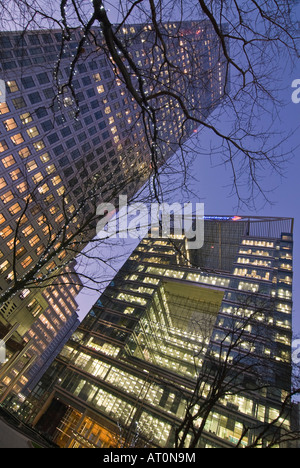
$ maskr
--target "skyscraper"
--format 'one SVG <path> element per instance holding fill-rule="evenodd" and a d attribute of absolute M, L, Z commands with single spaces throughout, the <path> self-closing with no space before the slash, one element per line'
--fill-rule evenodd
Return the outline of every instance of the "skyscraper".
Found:
<path fill-rule="evenodd" d="M 290 430 L 291 352 L 293 219 L 207 216 L 205 222 L 205 243 L 203 249 L 187 252 L 184 235 L 166 239 L 146 236 L 99 299 L 31 394 L 20 413 L 40 430 L 49 434 L 60 447 L 121 447 L 134 442 L 137 446 L 170 448 L 175 446 L 217 448 L 277 446 Z"/>
<path fill-rule="evenodd" d="M 81 29 L 72 30 L 67 41 L 61 31 L 0 32 L 1 61 L 0 78 L 5 81 L 7 90 L 5 102 L 0 102 L 0 241 L 0 279 L 1 295 L 0 318 L 7 328 L 16 326 L 20 341 L 48 306 L 44 296 L 34 288 L 39 281 L 48 286 L 95 234 L 95 212 L 97 204 L 103 201 L 113 201 L 119 193 L 127 194 L 130 199 L 137 190 L 178 148 L 179 141 L 184 142 L 199 125 L 188 120 L 174 98 L 174 91 L 182 98 L 190 113 L 200 119 L 205 119 L 218 104 L 224 92 L 225 76 L 219 42 L 211 26 L 207 22 L 165 23 L 163 34 L 168 60 L 159 45 L 152 25 L 130 25 L 119 32 L 119 37 L 128 53 L 127 58 L 119 51 L 128 74 L 126 81 L 108 51 L 100 29 L 91 31 L 82 49 L 76 50 L 84 35 Z M 144 100 L 148 92 L 154 94 L 146 109 L 133 97 L 132 86 L 138 86 L 139 80 L 143 80 Z M 127 65 L 130 57 L 134 57 L 135 71 Z"/>

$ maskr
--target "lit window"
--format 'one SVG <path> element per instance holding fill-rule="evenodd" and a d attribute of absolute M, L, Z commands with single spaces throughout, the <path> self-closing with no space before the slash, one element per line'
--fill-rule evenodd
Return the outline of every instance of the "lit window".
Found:
<path fill-rule="evenodd" d="M 63 214 L 60 214 L 59 216 L 55 218 L 55 222 L 57 223 L 61 223 L 64 219 L 64 218 Z"/>
<path fill-rule="evenodd" d="M 19 204 L 20 203 L 15 203 L 15 204 L 10 207 L 9 206 L 9 211 L 11 215 L 15 215 L 17 213 L 21 210 L 21 208 Z"/>
<path fill-rule="evenodd" d="M 36 235 L 30 239 L 29 242 L 30 246 L 32 247 L 37 244 L 40 240 L 40 237 L 37 235 Z"/>
<path fill-rule="evenodd" d="M 24 235 L 26 237 L 33 233 L 34 231 L 34 229 L 32 225 L 30 225 L 28 226 L 22 230 L 22 232 Z"/>
<path fill-rule="evenodd" d="M 30 113 L 28 112 L 25 113 L 20 115 L 20 119 L 23 125 L 25 125 L 29 123 L 33 120 Z"/>
<path fill-rule="evenodd" d="M 24 182 L 20 183 L 18 186 L 17 184 L 17 188 L 19 192 L 19 193 L 23 193 L 28 189 L 27 182 Z"/>
<path fill-rule="evenodd" d="M 51 181 L 53 185 L 54 186 L 55 186 L 62 182 L 61 177 L 58 175 L 54 177 L 51 180 Z"/>
<path fill-rule="evenodd" d="M 14 129 L 18 126 L 17 125 L 14 119 L 14 118 L 10 118 L 12 119 L 5 120 L 3 123 L 6 130 L 9 131 Z"/>
<path fill-rule="evenodd" d="M 17 81 L 11 80 L 13 81 L 9 81 L 6 83 L 9 89 L 9 90 L 11 93 L 16 92 L 20 89 L 19 88 L 16 82 Z"/>
<path fill-rule="evenodd" d="M 43 176 L 41 172 L 38 173 L 33 176 L 32 177 L 33 182 L 36 184 L 42 181 L 43 180 Z"/>
<path fill-rule="evenodd" d="M 18 151 L 18 153 L 21 159 L 25 159 L 31 155 L 31 153 L 28 147 L 26 147 Z"/>
<path fill-rule="evenodd" d="M 110 114 L 111 112 L 111 107 L 109 106 L 108 105 L 105 109 L 105 114 Z"/>
<path fill-rule="evenodd" d="M 34 141 L 33 145 L 35 149 L 37 152 L 43 149 L 44 147 L 45 149 L 45 145 L 43 141 L 44 140 L 39 140 L 41 141 L 35 142 Z"/>
<path fill-rule="evenodd" d="M 27 256 L 25 260 L 21 261 L 21 265 L 22 265 L 24 269 L 28 267 L 32 262 L 33 261 L 31 256 Z"/>
<path fill-rule="evenodd" d="M 9 112 L 9 109 L 6 103 L 0 103 L 0 115 L 3 115 Z"/>
<path fill-rule="evenodd" d="M 0 153 L 5 151 L 9 148 L 8 147 L 5 140 L 1 140 L 0 143 Z"/>
<path fill-rule="evenodd" d="M 2 215 L 4 214 L 0 214 L 0 224 L 3 224 L 6 220 L 4 216 Z"/>
<path fill-rule="evenodd" d="M 7 260 L 5 261 L 1 264 L 0 265 L 0 274 L 4 273 L 8 268 L 10 264 L 9 263 Z"/>
<path fill-rule="evenodd" d="M 33 127 L 27 130 L 27 134 L 28 134 L 30 138 L 33 138 L 39 135 L 39 131 L 38 131 L 37 127 Z"/>
<path fill-rule="evenodd" d="M 17 246 L 20 242 L 19 239 L 16 239 L 16 241 L 13 237 L 13 239 L 7 242 L 7 245 L 10 250 L 14 249 L 15 243 Z"/>
<path fill-rule="evenodd" d="M 27 251 L 25 247 L 23 246 L 19 248 L 16 252 L 16 258 L 18 259 L 22 257 Z"/>
<path fill-rule="evenodd" d="M 8 156 L 2 159 L 2 162 L 5 168 L 7 168 L 15 164 L 16 162 L 13 156 L 11 155 L 9 156 Z"/>
<path fill-rule="evenodd" d="M 22 175 L 20 169 L 17 169 L 15 170 L 11 172 L 10 171 L 10 176 L 13 181 L 18 180 L 21 176 Z"/>
<path fill-rule="evenodd" d="M 44 184 L 40 187 L 39 186 L 38 190 L 40 194 L 45 194 L 48 190 L 49 192 L 49 187 L 46 183 Z"/>
<path fill-rule="evenodd" d="M 53 215 L 59 211 L 59 207 L 56 205 L 54 206 L 52 206 L 49 211 L 51 211 L 49 212 Z"/>
<path fill-rule="evenodd" d="M 0 189 L 1 189 L 5 187 L 6 187 L 7 184 L 4 178 L 2 177 L 0 177 Z"/>
<path fill-rule="evenodd" d="M 44 163 L 48 162 L 50 159 L 50 157 L 48 153 L 46 153 L 40 156 L 40 160 Z"/>
<path fill-rule="evenodd" d="M 57 191 L 58 195 L 61 196 L 65 193 L 65 187 L 64 186 L 60 187 Z"/>
<path fill-rule="evenodd" d="M 20 294 L 19 296 L 22 300 L 26 298 L 30 293 L 30 290 L 28 289 L 24 289 Z"/>
<path fill-rule="evenodd" d="M 44 252 L 45 248 L 42 244 L 41 246 L 39 246 L 36 250 L 36 254 L 39 256 Z"/>
<path fill-rule="evenodd" d="M 24 139 L 21 133 L 20 133 L 18 134 L 17 134 L 11 137 L 11 139 L 14 145 L 18 145 L 24 142 Z"/>
<path fill-rule="evenodd" d="M 13 231 L 11 227 L 9 226 L 8 226 L 4 228 L 0 231 L 0 235 L 2 238 L 3 239 L 7 238 Z"/>
<path fill-rule="evenodd" d="M 26 164 L 26 168 L 28 172 L 30 172 L 37 168 L 37 164 L 35 160 L 34 160 L 30 161 L 30 162 Z"/>
<path fill-rule="evenodd" d="M 4 204 L 5 204 L 11 201 L 14 197 L 11 191 L 6 192 L 5 194 L 1 195 L 0 199 L 1 199 Z"/>
<path fill-rule="evenodd" d="M 65 99 L 64 97 L 63 104 L 64 102 L 64 107 L 68 107 L 72 106 L 73 102 L 71 97 L 66 97 Z"/>
<path fill-rule="evenodd" d="M 46 171 L 49 175 L 50 174 L 56 171 L 56 168 L 54 164 L 50 165 L 46 167 Z"/>

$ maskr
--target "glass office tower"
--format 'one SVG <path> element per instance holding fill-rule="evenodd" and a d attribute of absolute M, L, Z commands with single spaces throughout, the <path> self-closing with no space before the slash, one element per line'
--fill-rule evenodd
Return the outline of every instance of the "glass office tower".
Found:
<path fill-rule="evenodd" d="M 176 235 L 169 238 L 145 237 L 99 299 L 21 408 L 20 416 L 53 439 L 60 447 L 73 448 L 140 446 L 168 448 L 175 447 L 237 447 L 279 445 L 280 436 L 290 429 L 289 394 L 291 387 L 291 357 L 293 219 L 207 216 L 205 222 L 205 242 L 202 249 L 187 251 L 185 237 Z"/>
<path fill-rule="evenodd" d="M 49 305 L 41 290 L 35 288 L 35 280 L 46 277 L 45 287 L 51 285 L 52 277 L 60 273 L 66 278 L 63 269 L 95 235 L 95 220 L 92 216 L 99 202 L 113 202 L 120 193 L 130 199 L 152 174 L 151 143 L 149 139 L 152 128 L 146 117 L 140 118 L 143 111 L 129 90 L 107 48 L 100 28 L 92 30 L 74 64 L 78 44 L 83 40 L 83 31 L 79 28 L 71 30 L 69 40 L 64 40 L 61 30 L 45 30 L 0 32 L 0 79 L 6 83 L 6 98 L 0 102 L 0 310 L 1 339 L 13 331 L 15 344 L 20 350 L 28 344 L 23 341 L 41 315 L 47 311 Z M 158 144 L 157 167 L 161 166 L 178 148 L 178 141 L 184 142 L 192 135 L 197 125 L 187 121 L 182 110 L 170 96 L 159 93 L 170 88 L 183 98 L 190 113 L 204 120 L 219 103 L 224 94 L 226 72 L 218 38 L 208 22 L 196 22 L 168 23 L 161 26 L 168 57 L 175 67 L 165 67 L 163 50 L 157 46 L 157 38 L 152 25 L 133 25 L 120 29 L 118 37 L 136 64 L 136 71 L 143 75 L 145 94 L 155 91 L 157 95 L 149 104 L 156 109 Z M 138 79 L 131 70 L 129 79 L 135 87 Z M 20 288 L 14 291 L 15 281 L 21 279 Z"/>

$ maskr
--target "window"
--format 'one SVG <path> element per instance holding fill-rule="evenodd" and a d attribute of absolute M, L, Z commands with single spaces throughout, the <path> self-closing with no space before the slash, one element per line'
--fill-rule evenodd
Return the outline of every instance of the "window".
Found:
<path fill-rule="evenodd" d="M 17 125 L 14 118 L 13 118 L 3 121 L 4 126 L 7 131 L 13 130 L 14 129 L 18 126 Z"/>
<path fill-rule="evenodd" d="M 8 156 L 2 159 L 2 162 L 5 168 L 7 168 L 15 164 L 16 161 L 15 160 L 11 154 L 10 156 Z"/>
<path fill-rule="evenodd" d="M 72 106 L 73 102 L 71 97 L 66 97 L 65 99 L 64 97 L 63 104 L 64 102 L 64 107 L 68 107 Z"/>
<path fill-rule="evenodd" d="M 93 75 L 93 78 L 95 82 L 97 82 L 101 81 L 101 77 L 99 73 L 97 73 Z"/>
<path fill-rule="evenodd" d="M 52 88 L 48 88 L 43 91 L 43 92 L 46 99 L 51 99 L 55 97 L 55 93 L 53 89 Z"/>
<path fill-rule="evenodd" d="M 38 190 L 40 194 L 44 194 L 48 192 L 46 191 L 49 191 L 49 187 L 46 183 L 44 184 L 40 187 L 39 186 Z"/>
<path fill-rule="evenodd" d="M 21 210 L 21 205 L 20 207 L 19 203 L 15 203 L 15 204 L 10 207 L 9 206 L 9 211 L 11 215 L 15 215 L 17 213 Z"/>
<path fill-rule="evenodd" d="M 10 265 L 8 261 L 7 260 L 5 261 L 1 264 L 0 265 L 0 274 L 2 274 L 7 270 Z"/>
<path fill-rule="evenodd" d="M 59 138 L 57 134 L 58 133 L 53 133 L 52 135 L 48 136 L 48 140 L 51 145 L 55 143 L 59 140 Z"/>
<path fill-rule="evenodd" d="M 53 123 L 50 121 L 52 120 L 48 120 L 42 123 L 41 124 L 42 129 L 46 132 L 52 130 L 53 128 Z"/>
<path fill-rule="evenodd" d="M 50 164 L 52 165 L 49 165 L 46 167 L 46 171 L 49 175 L 56 171 L 56 168 L 54 164 Z"/>
<path fill-rule="evenodd" d="M 91 84 L 91 78 L 88 76 L 82 78 L 82 82 L 84 86 L 87 86 Z"/>
<path fill-rule="evenodd" d="M 31 153 L 28 147 L 26 147 L 18 151 L 18 153 L 21 159 L 25 159 L 31 155 Z"/>
<path fill-rule="evenodd" d="M 35 92 L 31 94 L 28 95 L 30 96 L 28 96 L 31 103 L 31 104 L 35 104 L 41 102 L 42 100 L 40 95 L 39 92 Z"/>
<path fill-rule="evenodd" d="M 0 103 L 0 115 L 3 115 L 9 112 L 10 111 L 8 105 L 5 103 Z"/>
<path fill-rule="evenodd" d="M 27 251 L 27 249 L 23 246 L 19 248 L 16 252 L 16 258 L 18 259 L 25 255 Z"/>
<path fill-rule="evenodd" d="M 57 205 L 53 206 L 49 209 L 49 210 L 52 215 L 56 214 L 59 210 L 59 206 Z"/>
<path fill-rule="evenodd" d="M 14 197 L 11 191 L 9 191 L 4 194 L 0 196 L 0 198 L 4 204 L 9 203 L 12 199 L 13 201 Z"/>
<path fill-rule="evenodd" d="M 32 77 L 30 76 L 28 77 L 21 78 L 21 81 L 24 88 L 27 89 L 31 88 L 36 86 L 34 81 Z"/>
<path fill-rule="evenodd" d="M 45 144 L 44 144 L 43 140 L 41 140 L 37 142 L 32 143 L 34 144 L 33 145 L 35 149 L 37 152 L 45 148 Z"/>
<path fill-rule="evenodd" d="M 54 200 L 54 195 L 52 194 L 48 195 L 44 200 L 44 202 L 48 205 L 50 205 Z"/>
<path fill-rule="evenodd" d="M 61 196 L 65 193 L 65 187 L 63 186 L 58 189 L 57 188 L 57 193 L 60 197 Z"/>
<path fill-rule="evenodd" d="M 26 107 L 26 103 L 23 97 L 19 97 L 12 100 L 12 101 L 16 110 Z"/>
<path fill-rule="evenodd" d="M 35 113 L 38 118 L 39 119 L 40 119 L 47 116 L 48 114 L 48 113 L 45 107 L 41 107 L 37 109 L 36 109 Z"/>
<path fill-rule="evenodd" d="M 0 231 L 0 235 L 2 238 L 3 239 L 7 238 L 8 236 L 12 234 L 13 231 L 11 227 L 9 226 L 6 227 L 1 230 Z"/>
<path fill-rule="evenodd" d="M 38 219 L 37 217 L 37 221 L 36 219 L 38 225 L 40 226 L 46 221 L 46 217 L 43 215 L 41 215 Z"/>
<path fill-rule="evenodd" d="M 41 162 L 44 163 L 48 162 L 50 159 L 50 157 L 48 153 L 46 153 L 40 156 L 40 158 Z"/>
<path fill-rule="evenodd" d="M 37 75 L 37 78 L 39 82 L 40 85 L 41 83 L 41 85 L 49 83 L 50 80 L 49 79 L 47 73 L 41 73 Z"/>
<path fill-rule="evenodd" d="M 3 224 L 6 220 L 3 214 L 0 214 L 0 224 Z"/>
<path fill-rule="evenodd" d="M 25 112 L 27 113 L 24 113 L 20 115 L 20 119 L 23 125 L 25 125 L 29 123 L 33 120 L 30 113 L 29 112 Z"/>
<path fill-rule="evenodd" d="M 56 176 L 51 179 L 53 186 L 55 186 L 62 182 L 61 177 L 58 175 Z"/>
<path fill-rule="evenodd" d="M 30 225 L 28 226 L 22 230 L 22 232 L 24 235 L 26 237 L 33 233 L 34 231 L 34 229 L 32 225 Z"/>
<path fill-rule="evenodd" d="M 7 184 L 4 178 L 2 177 L 0 177 L 0 189 L 1 189 L 5 187 L 6 187 Z"/>
<path fill-rule="evenodd" d="M 8 148 L 7 144 L 5 140 L 1 140 L 0 143 L 0 153 L 6 151 Z"/>
<path fill-rule="evenodd" d="M 18 134 L 17 134 L 11 137 L 11 139 L 14 145 L 18 145 L 24 142 L 24 139 L 21 133 L 20 133 Z"/>
<path fill-rule="evenodd" d="M 6 83 L 10 93 L 16 92 L 20 89 L 19 88 L 17 84 L 16 81 L 12 80 L 14 81 L 9 81 Z"/>
<path fill-rule="evenodd" d="M 40 240 L 40 237 L 37 235 L 36 235 L 30 239 L 29 242 L 30 246 L 32 247 L 37 244 Z"/>
<path fill-rule="evenodd" d="M 37 168 L 38 167 L 36 162 L 37 161 L 34 160 L 30 161 L 30 162 L 26 164 L 26 168 L 28 172 L 30 172 Z"/>
<path fill-rule="evenodd" d="M 27 256 L 25 260 L 21 261 L 21 265 L 22 265 L 24 269 L 28 267 L 32 262 L 33 261 L 31 256 Z"/>
<path fill-rule="evenodd" d="M 38 131 L 37 127 L 33 127 L 27 130 L 27 134 L 28 134 L 30 138 L 33 138 L 39 135 L 39 131 Z"/>
<path fill-rule="evenodd" d="M 17 190 L 18 188 L 19 193 L 23 193 L 28 190 L 27 181 L 26 183 L 25 181 L 17 185 Z"/>
<path fill-rule="evenodd" d="M 43 176 L 41 172 L 38 173 L 33 176 L 32 177 L 33 182 L 36 184 L 37 184 L 43 180 Z"/>

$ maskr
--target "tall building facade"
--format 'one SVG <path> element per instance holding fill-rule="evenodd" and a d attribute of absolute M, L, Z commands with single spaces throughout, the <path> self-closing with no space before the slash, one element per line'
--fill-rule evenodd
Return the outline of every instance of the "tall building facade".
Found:
<path fill-rule="evenodd" d="M 281 436 L 289 433 L 291 421 L 290 404 L 291 378 L 293 219 L 227 217 L 205 217 L 205 244 L 201 250 L 187 251 L 184 235 L 167 238 L 145 237 L 99 299 L 21 408 L 19 415 L 52 438 L 61 448 L 90 448 L 131 446 L 171 448 L 175 446 L 217 448 L 280 446 Z"/>
<path fill-rule="evenodd" d="M 36 383 L 57 355 L 79 324 L 79 319 L 76 312 L 78 307 L 76 297 L 82 288 L 79 278 L 75 277 L 70 268 L 65 274 L 58 285 L 52 285 L 42 292 L 42 297 L 49 306 L 40 314 L 41 305 L 36 296 L 31 300 L 27 309 L 38 317 L 32 326 L 22 338 L 22 344 L 16 349 L 13 339 L 6 340 L 6 361 L 0 368 L 0 402 L 3 403 L 11 393 L 12 400 L 17 395 L 16 404 L 10 403 L 11 409 L 15 410 L 24 399 L 28 389 Z M 19 324 L 15 325 L 17 333 Z M 11 336 L 15 339 L 16 332 Z M 3 331 L 2 337 L 6 336 Z"/>
<path fill-rule="evenodd" d="M 136 64 L 135 73 L 129 69 L 128 80 L 137 87 L 139 72 L 144 82 L 144 93 L 158 93 L 149 103 L 155 111 L 159 128 L 142 113 L 148 113 L 148 108 L 140 107 L 129 90 L 107 48 L 100 28 L 92 31 L 78 54 L 77 48 L 84 35 L 81 29 L 72 30 L 70 38 L 66 41 L 61 31 L 0 32 L 1 63 L 0 78 L 6 82 L 6 100 L 0 103 L 0 290 L 1 294 L 0 319 L 7 331 L 17 325 L 17 339 L 20 343 L 41 314 L 48 308 L 47 298 L 35 288 L 36 282 L 44 278 L 46 287 L 95 234 L 95 208 L 102 201 L 113 201 L 120 192 L 131 197 L 151 175 L 153 170 L 163 164 L 178 148 L 178 142 L 186 140 L 196 128 L 196 123 L 186 122 L 185 115 L 171 95 L 161 94 L 161 90 L 174 90 L 183 97 L 190 113 L 204 120 L 218 104 L 224 92 L 225 74 L 217 37 L 207 22 L 165 24 L 163 35 L 169 58 L 175 66 L 170 68 L 165 63 L 162 49 L 158 47 L 156 34 L 151 25 L 131 25 L 119 32 L 119 37 L 129 56 L 121 58 L 127 67 L 130 56 Z M 154 155 L 151 138 L 153 129 L 156 133 L 155 144 L 158 148 Z"/>

